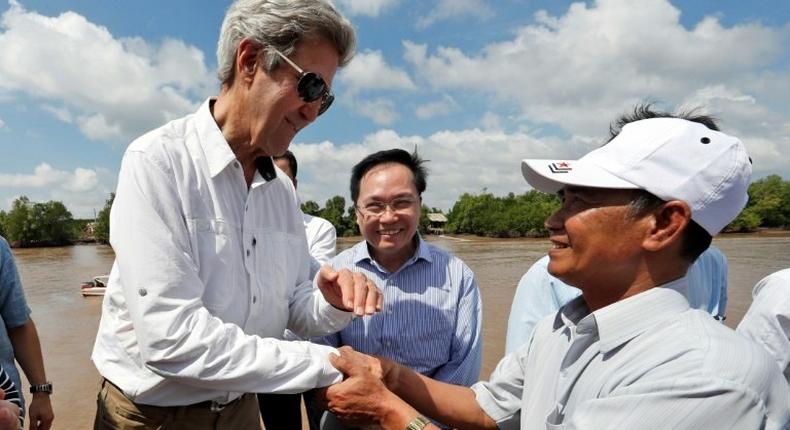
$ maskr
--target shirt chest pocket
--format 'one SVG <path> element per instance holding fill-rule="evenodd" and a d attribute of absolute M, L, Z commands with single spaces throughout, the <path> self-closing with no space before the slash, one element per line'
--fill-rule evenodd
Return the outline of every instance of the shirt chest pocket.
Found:
<path fill-rule="evenodd" d="M 307 265 L 307 254 L 306 243 L 303 237 L 278 231 L 264 231 L 255 233 L 251 241 L 256 245 L 252 246 L 254 267 L 250 268 L 251 273 L 257 285 L 261 289 L 267 300 L 273 301 L 272 305 L 276 306 L 288 303 L 292 292 L 300 276 L 301 271 L 305 272 L 301 278 L 306 279 Z"/>
<path fill-rule="evenodd" d="M 231 227 L 222 220 L 214 219 L 191 219 L 187 221 L 193 253 L 193 258 L 198 269 L 199 277 L 203 281 L 205 288 L 202 298 L 204 306 L 216 317 L 230 305 L 234 297 L 243 287 L 240 283 L 241 279 L 238 275 L 241 255 L 241 246 L 234 241 Z"/>

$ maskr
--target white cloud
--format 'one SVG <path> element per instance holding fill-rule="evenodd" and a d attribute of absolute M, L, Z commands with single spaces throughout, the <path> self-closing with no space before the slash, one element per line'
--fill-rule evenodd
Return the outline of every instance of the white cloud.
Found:
<path fill-rule="evenodd" d="M 349 65 L 341 70 L 338 79 L 348 87 L 348 93 L 352 95 L 362 91 L 379 90 L 411 90 L 417 88 L 405 70 L 388 65 L 385 60 L 381 51 L 368 51 L 358 53 Z"/>
<path fill-rule="evenodd" d="M 31 11 L 12 1 L 11 6 L 2 16 L 0 23 L 0 68 L 0 93 L 22 92 L 42 101 L 44 107 L 65 122 L 75 118 L 81 130 L 88 138 L 100 140 L 128 141 L 145 131 L 190 111 L 218 85 L 207 67 L 201 50 L 177 40 L 167 39 L 155 45 L 138 38 L 115 38 L 107 28 L 90 22 L 77 13 L 67 12 L 55 17 L 47 17 Z"/>
<path fill-rule="evenodd" d="M 377 17 L 385 10 L 394 8 L 399 2 L 399 0 L 337 0 L 344 12 L 351 16 L 362 16 Z"/>
<path fill-rule="evenodd" d="M 459 109 L 458 103 L 449 95 L 444 95 L 441 100 L 425 104 L 415 109 L 415 115 L 421 119 L 429 119 L 438 116 L 447 115 Z"/>
<path fill-rule="evenodd" d="M 49 163 L 41 163 L 34 170 L 33 174 L 14 174 L 0 173 L 0 187 L 11 188 L 31 188 L 62 187 L 68 191 L 81 192 L 89 191 L 93 189 L 98 185 L 97 170 L 82 168 L 76 168 L 73 173 L 53 168 Z"/>
<path fill-rule="evenodd" d="M 720 85 L 703 88 L 688 97 L 683 104 L 690 106 L 701 106 L 707 112 L 720 119 L 720 126 L 724 132 L 738 136 L 746 146 L 753 161 L 753 167 L 758 176 L 762 176 L 768 173 L 779 173 L 787 176 L 790 172 L 787 159 L 787 155 L 790 150 L 790 119 L 787 115 L 776 112 L 759 103 L 758 99 L 734 89 Z"/>
<path fill-rule="evenodd" d="M 66 107 L 60 107 L 46 104 L 41 107 L 46 111 L 50 112 L 52 114 L 58 119 L 66 123 L 73 123 L 74 119 L 72 114 Z"/>
<path fill-rule="evenodd" d="M 416 148 L 422 157 L 428 160 L 427 166 L 430 173 L 424 201 L 429 206 L 449 209 L 463 192 L 479 193 L 484 188 L 496 194 L 503 195 L 509 192 L 521 193 L 529 189 L 520 172 L 520 159 L 526 157 L 576 157 L 599 145 L 601 139 L 587 138 L 575 136 L 563 142 L 555 138 L 537 138 L 524 132 L 508 133 L 475 129 L 437 132 L 429 136 L 403 136 L 392 130 L 384 129 L 366 136 L 362 142 L 339 145 L 329 142 L 292 144 L 291 148 L 299 162 L 299 192 L 303 200 L 313 200 L 322 205 L 329 198 L 335 195 L 341 195 L 349 202 L 348 183 L 351 167 L 370 153 L 385 149 L 400 148 L 411 152 Z"/>
<path fill-rule="evenodd" d="M 11 190 L 13 195 L 4 192 L 0 192 L 5 198 L 6 208 L 10 207 L 12 201 L 20 195 L 27 195 L 33 202 L 42 202 L 51 200 L 62 201 L 66 207 L 77 218 L 90 218 L 94 216 L 94 211 L 102 208 L 112 189 L 111 185 L 115 179 L 114 174 L 103 168 L 85 168 L 79 167 L 70 172 L 54 168 L 48 163 L 40 163 L 31 174 L 20 173 L 16 174 L 0 173 L 0 191 L 4 189 Z"/>
<path fill-rule="evenodd" d="M 492 112 L 488 111 L 483 116 L 481 120 L 481 126 L 486 130 L 502 130 L 502 120 L 500 116 Z"/>
<path fill-rule="evenodd" d="M 558 126 L 571 134 L 600 135 L 611 120 L 637 103 L 649 100 L 657 101 L 662 108 L 701 102 L 714 112 L 720 112 L 724 130 L 743 132 L 746 144 L 755 154 L 790 153 L 787 129 L 790 116 L 790 73 L 777 65 L 787 64 L 790 58 L 785 48 L 790 42 L 790 26 L 768 27 L 754 21 L 726 27 L 714 16 L 708 16 L 688 28 L 680 23 L 680 11 L 666 0 L 600 0 L 589 3 L 573 3 L 564 15 L 552 16 L 545 12 L 537 13 L 533 24 L 516 29 L 512 39 L 490 44 L 473 53 L 451 46 L 435 46 L 405 41 L 403 57 L 415 72 L 415 79 L 427 82 L 434 91 L 463 91 L 482 103 L 491 103 L 489 110 L 501 113 L 503 107 L 515 107 L 519 112 L 516 122 Z M 779 159 L 789 166 L 786 155 L 754 166 L 759 175 L 761 167 L 776 166 Z M 790 173 L 790 167 L 779 167 L 783 172 Z"/>
<path fill-rule="evenodd" d="M 3 128 L 5 126 L 5 122 L 0 118 L 0 128 Z"/>
<path fill-rule="evenodd" d="M 369 118 L 377 124 L 386 126 L 394 123 L 399 117 L 396 111 L 394 103 L 388 99 L 379 98 L 374 100 L 364 100 L 350 101 L 355 112 L 362 116 Z"/>
<path fill-rule="evenodd" d="M 439 21 L 467 16 L 473 16 L 482 19 L 488 19 L 494 15 L 493 10 L 482 0 L 439 0 L 435 8 L 430 11 L 427 15 L 417 20 L 417 28 L 425 28 Z"/>

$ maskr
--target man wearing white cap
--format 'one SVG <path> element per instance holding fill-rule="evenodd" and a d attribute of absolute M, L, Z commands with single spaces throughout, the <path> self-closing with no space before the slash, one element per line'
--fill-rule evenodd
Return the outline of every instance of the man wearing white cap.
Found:
<path fill-rule="evenodd" d="M 390 361 L 380 359 L 381 369 L 368 369 L 363 356 L 346 348 L 331 362 L 348 377 L 326 391 L 328 406 L 340 417 L 356 423 L 375 423 L 386 429 L 433 429 L 426 416 L 462 429 L 522 428 L 615 429 L 784 428 L 790 420 L 790 388 L 769 356 L 760 347 L 712 319 L 705 311 L 691 309 L 684 293 L 687 287 L 686 272 L 692 261 L 709 246 L 711 239 L 737 215 L 745 205 L 752 166 L 742 142 L 704 125 L 716 126 L 704 117 L 682 119 L 654 112 L 646 105 L 618 122 L 621 131 L 606 145 L 577 160 L 523 160 L 522 171 L 529 184 L 541 191 L 560 193 L 563 206 L 546 221 L 552 245 L 548 270 L 552 275 L 582 290 L 582 295 L 538 323 L 529 343 L 501 360 L 489 380 L 468 388 L 449 385 L 428 379 Z"/>

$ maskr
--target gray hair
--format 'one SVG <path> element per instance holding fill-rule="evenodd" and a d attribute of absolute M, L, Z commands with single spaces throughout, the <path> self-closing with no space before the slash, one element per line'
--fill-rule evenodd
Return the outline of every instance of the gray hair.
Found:
<path fill-rule="evenodd" d="M 349 21 L 344 17 L 326 0 L 236 0 L 228 9 L 222 25 L 217 49 L 218 77 L 223 85 L 232 83 L 234 77 L 235 55 L 241 41 L 247 37 L 262 47 L 270 46 L 287 55 L 293 53 L 296 44 L 303 40 L 325 39 L 336 47 L 339 58 L 339 67 L 346 66 L 353 56 L 356 44 L 355 32 Z M 274 52 L 267 51 L 263 56 L 265 70 L 269 73 L 283 62 Z"/>

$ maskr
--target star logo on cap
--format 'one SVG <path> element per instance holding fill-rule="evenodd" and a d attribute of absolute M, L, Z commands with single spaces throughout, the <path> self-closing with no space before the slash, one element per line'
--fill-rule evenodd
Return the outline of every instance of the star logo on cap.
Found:
<path fill-rule="evenodd" d="M 549 166 L 550 171 L 555 174 L 562 173 L 567 173 L 572 170 L 572 169 L 568 162 L 554 162 L 556 163 L 551 163 Z"/>

